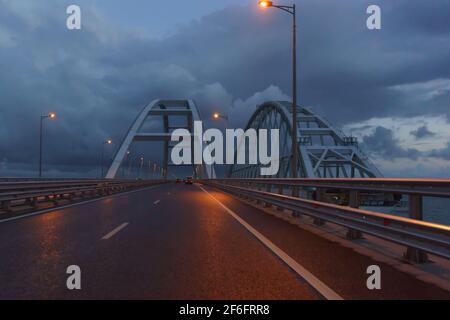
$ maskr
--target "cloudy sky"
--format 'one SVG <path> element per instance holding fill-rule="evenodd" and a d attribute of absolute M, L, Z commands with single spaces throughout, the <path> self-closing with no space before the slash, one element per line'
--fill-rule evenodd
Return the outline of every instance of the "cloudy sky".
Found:
<path fill-rule="evenodd" d="M 119 142 L 143 105 L 156 98 L 193 98 L 205 116 L 217 109 L 229 114 L 233 126 L 243 126 L 258 103 L 267 100 L 290 100 L 290 20 L 284 12 L 272 10 L 262 11 L 256 7 L 256 0 L 179 0 L 154 2 L 145 0 L 71 0 L 0 0 L 0 176 L 35 175 L 37 167 L 39 120 L 40 115 L 49 111 L 58 112 L 58 120 L 45 123 L 45 159 L 47 176 L 93 176 L 97 175 L 102 140 L 110 137 Z M 411 176 L 450 177 L 450 5 L 448 0 L 424 1 L 420 0 L 374 1 L 299 0 L 299 88 L 301 104 L 310 107 L 349 134 L 355 135 L 385 176 Z M 82 31 L 69 31 L 66 27 L 66 7 L 76 3 L 82 8 Z M 366 28 L 366 9 L 371 4 L 380 5 L 382 12 L 382 29 L 374 32 Z M 106 150 L 108 158 L 114 150 Z"/>

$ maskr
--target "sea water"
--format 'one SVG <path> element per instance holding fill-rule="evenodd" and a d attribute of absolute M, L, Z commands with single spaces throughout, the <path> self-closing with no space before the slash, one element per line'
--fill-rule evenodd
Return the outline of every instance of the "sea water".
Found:
<path fill-rule="evenodd" d="M 450 199 L 442 198 L 429 198 L 425 197 L 423 203 L 423 220 L 440 224 L 446 225 L 450 225 Z M 408 217 L 408 209 L 404 207 L 364 207 L 360 208 L 372 211 L 396 215 L 404 217 Z"/>

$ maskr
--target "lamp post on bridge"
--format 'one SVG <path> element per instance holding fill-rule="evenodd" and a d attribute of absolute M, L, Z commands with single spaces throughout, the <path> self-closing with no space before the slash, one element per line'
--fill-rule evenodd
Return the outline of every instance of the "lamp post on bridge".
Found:
<path fill-rule="evenodd" d="M 102 145 L 101 156 L 101 179 L 105 178 L 104 177 L 104 153 L 105 145 L 112 145 L 112 143 L 113 143 L 111 139 L 106 139 L 108 140 L 103 141 Z"/>
<path fill-rule="evenodd" d="M 128 150 L 126 154 L 127 158 L 127 163 L 129 168 L 131 164 L 130 157 L 131 159 L 131 150 Z M 126 169 L 126 165 L 123 165 L 122 168 L 123 172 L 122 174 L 124 179 L 128 176 L 130 175 L 130 173 L 128 169 L 128 174 L 126 173 L 127 167 Z"/>
<path fill-rule="evenodd" d="M 52 112 L 48 113 L 50 114 L 45 115 L 41 115 L 40 122 L 39 150 L 39 178 L 42 178 L 42 159 L 43 141 L 43 123 L 46 118 L 47 120 L 47 118 L 52 120 L 56 118 L 56 113 Z"/>
<path fill-rule="evenodd" d="M 138 179 L 141 179 L 141 174 L 144 163 L 144 157 L 143 154 L 140 158 L 140 163 L 138 175 Z"/>
<path fill-rule="evenodd" d="M 279 5 L 275 5 L 272 1 L 259 1 L 258 4 L 263 8 L 267 8 L 271 7 L 280 9 L 292 15 L 293 19 L 293 46 L 292 59 L 293 57 L 292 66 L 292 117 L 293 121 L 292 126 L 292 155 L 291 172 L 292 178 L 298 178 L 297 166 L 298 167 L 298 147 L 297 136 L 298 136 L 297 129 L 297 61 L 296 52 L 297 48 L 296 29 L 296 7 L 294 3 L 292 6 Z"/>
<path fill-rule="evenodd" d="M 225 121 L 225 132 L 229 127 L 229 119 L 227 115 L 223 115 L 218 112 L 214 112 L 212 118 L 217 121 L 221 119 Z M 225 172 L 227 172 L 227 165 L 225 165 Z M 215 169 L 215 163 L 214 166 L 214 171 Z M 196 172 L 195 172 L 196 174 L 198 173 Z"/>

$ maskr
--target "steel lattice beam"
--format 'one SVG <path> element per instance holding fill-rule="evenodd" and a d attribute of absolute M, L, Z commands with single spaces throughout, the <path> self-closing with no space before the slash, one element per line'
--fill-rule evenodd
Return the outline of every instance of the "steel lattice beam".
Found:
<path fill-rule="evenodd" d="M 311 178 L 370 178 L 383 177 L 378 170 L 358 146 L 356 139 L 352 137 L 347 137 L 338 130 L 332 127 L 327 120 L 308 109 L 297 106 L 297 116 L 298 140 L 297 145 L 299 158 L 298 169 L 298 177 Z M 280 129 L 280 169 L 277 178 L 285 178 L 290 177 L 290 167 L 292 148 L 290 141 L 292 133 L 292 111 L 290 102 L 281 102 L 269 101 L 260 105 L 250 119 L 246 128 L 264 129 Z M 232 165 L 228 176 L 238 178 L 259 178 L 259 167 L 255 165 Z"/>

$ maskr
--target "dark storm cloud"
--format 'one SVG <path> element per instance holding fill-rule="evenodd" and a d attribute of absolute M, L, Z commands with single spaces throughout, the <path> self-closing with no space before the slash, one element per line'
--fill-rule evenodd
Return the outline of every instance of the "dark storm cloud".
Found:
<path fill-rule="evenodd" d="M 411 136 L 412 135 L 417 139 L 421 139 L 435 136 L 436 135 L 435 133 L 430 131 L 426 125 L 419 127 L 418 129 L 411 132 Z"/>
<path fill-rule="evenodd" d="M 290 95 L 290 18 L 281 11 L 260 11 L 251 6 L 235 6 L 211 14 L 182 27 L 170 37 L 156 40 L 143 37 L 100 17 L 90 1 L 79 1 L 83 11 L 83 29 L 79 32 L 69 32 L 65 27 L 67 1 L 0 1 L 0 120 L 4 126 L 0 128 L 0 160 L 3 164 L 22 163 L 26 168 L 36 162 L 39 117 L 42 112 L 58 111 L 58 121 L 46 121 L 46 159 L 48 164 L 61 165 L 61 171 L 91 172 L 98 162 L 102 139 L 110 137 L 119 142 L 141 106 L 156 98 L 195 98 L 205 118 L 214 110 L 247 109 L 238 113 L 247 116 L 253 109 L 258 97 L 268 99 Z M 377 1 L 382 9 L 382 31 L 369 31 L 365 24 L 368 1 L 299 1 L 299 91 L 302 104 L 310 106 L 337 124 L 359 121 L 372 117 L 449 113 L 449 91 L 442 90 L 426 99 L 408 91 L 406 85 L 450 78 L 450 3 L 446 1 Z M 399 148 L 392 134 L 380 128 L 366 141 L 385 149 L 379 151 L 387 157 L 398 156 L 416 157 L 413 151 Z"/>
<path fill-rule="evenodd" d="M 398 141 L 395 138 L 392 130 L 379 126 L 378 126 L 373 134 L 363 137 L 363 147 L 371 154 L 382 158 L 391 160 L 397 158 L 405 158 L 416 159 L 420 156 L 420 152 L 415 149 L 406 149 L 400 146 Z"/>
<path fill-rule="evenodd" d="M 435 158 L 447 160 L 450 160 L 450 143 L 449 141 L 446 148 L 442 149 L 433 150 L 430 154 L 430 156 Z"/>

